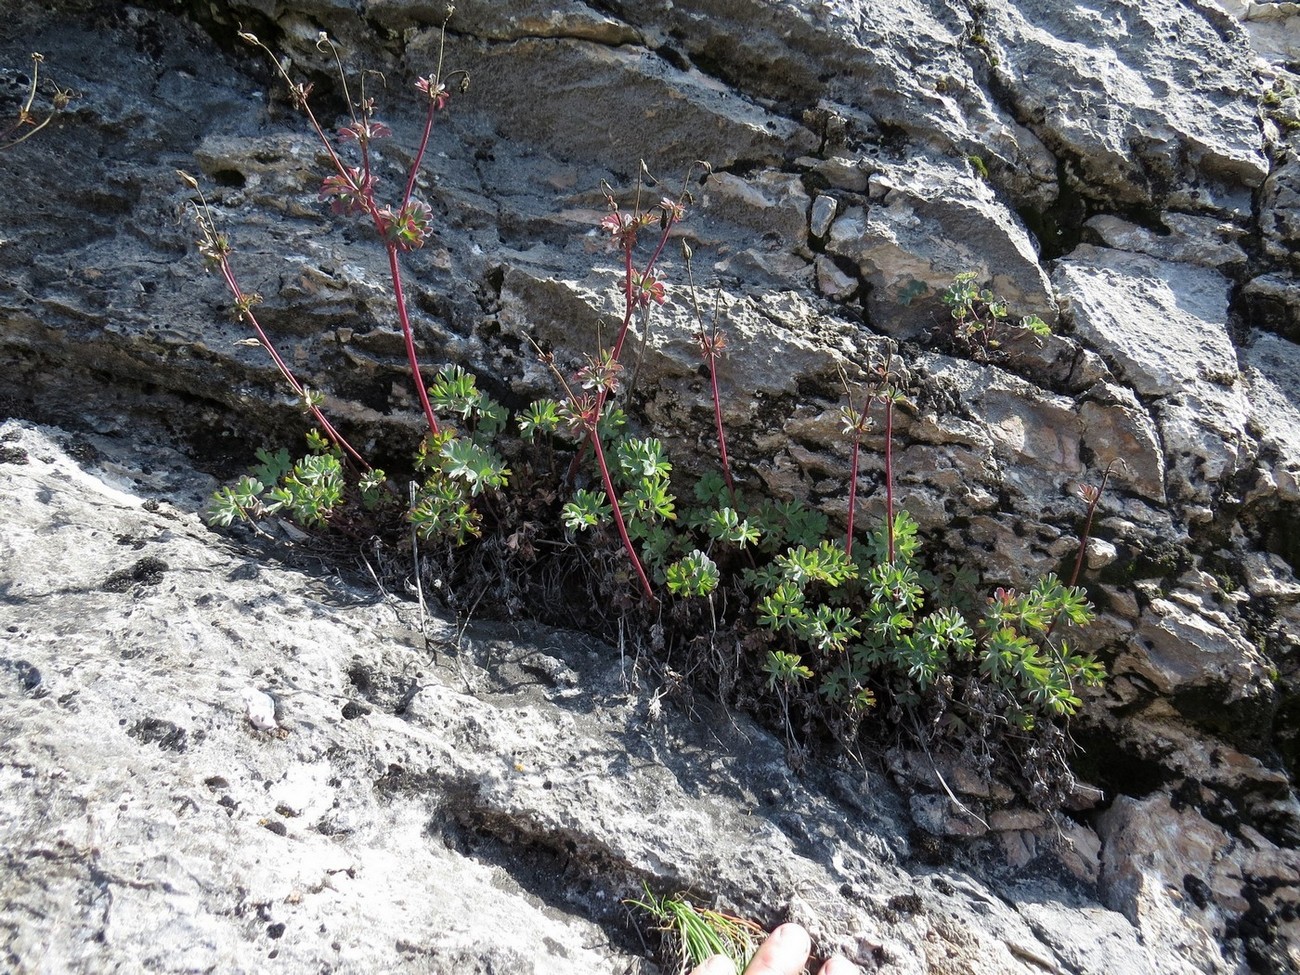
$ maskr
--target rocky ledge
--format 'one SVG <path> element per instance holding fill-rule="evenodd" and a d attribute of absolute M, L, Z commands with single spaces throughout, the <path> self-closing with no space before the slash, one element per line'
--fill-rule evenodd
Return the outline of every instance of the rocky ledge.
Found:
<path fill-rule="evenodd" d="M 1300 761 L 1300 261 L 1300 16 L 1294 3 L 999 0 L 978 3 L 745 0 L 461 3 L 446 41 L 447 64 L 470 72 L 471 89 L 441 118 L 418 189 L 433 207 L 437 236 L 407 264 L 415 331 L 428 364 L 461 363 L 512 404 L 554 392 L 527 339 L 577 358 L 613 315 L 615 267 L 594 236 L 604 182 L 629 195 L 642 166 L 674 186 L 696 158 L 693 213 L 682 229 L 733 338 L 722 376 L 734 451 L 748 487 L 843 514 L 848 448 L 839 432 L 840 374 L 866 371 L 893 342 L 918 410 L 898 423 L 899 494 L 930 540 L 1001 585 L 1058 568 L 1078 542 L 1077 484 L 1114 462 L 1082 580 L 1103 613 L 1090 638 L 1112 675 L 1074 723 L 1081 788 L 1061 820 L 1050 823 L 944 759 L 900 753 L 794 775 L 778 745 L 742 717 L 661 689 L 614 650 L 566 633 L 456 626 L 376 590 L 214 535 L 196 520 L 211 480 L 302 434 L 298 409 L 201 270 L 176 169 L 197 172 L 268 326 L 353 440 L 379 455 L 409 452 L 419 424 L 381 254 L 319 203 L 320 153 L 265 65 L 235 40 L 237 27 L 256 30 L 335 113 L 342 103 L 318 35 L 327 30 L 351 66 L 382 70 L 393 138 L 377 169 L 391 180 L 420 125 L 410 81 L 437 62 L 443 5 L 422 0 L 90 3 L 14 0 L 0 29 L 0 111 L 22 106 L 30 50 L 77 100 L 34 138 L 0 153 L 0 369 L 3 582 L 0 927 L 7 964 L 20 970 L 650 970 L 637 925 L 621 902 L 641 885 L 686 889 L 769 922 L 793 916 L 869 970 L 933 972 L 1285 972 L 1300 967 L 1297 765 Z M 689 466 L 711 417 L 686 303 L 669 302 L 645 339 L 636 412 Z M 984 362 L 937 341 L 948 314 L 935 295 L 967 269 L 1055 332 Z"/>
<path fill-rule="evenodd" d="M 782 743 L 738 714 L 664 693 L 612 648 L 570 632 L 484 624 L 458 629 L 368 585 L 235 546 L 207 529 L 193 510 L 214 484 L 169 449 L 9 421 L 0 426 L 0 593 L 0 727 L 1 957 L 9 971 L 302 972 L 654 972 L 647 920 L 622 902 L 642 890 L 689 891 L 772 924 L 790 918 L 808 925 L 819 945 L 881 973 L 1182 973 L 1238 969 L 1221 944 L 1224 896 L 1242 897 L 1241 914 L 1266 906 L 1232 884 L 1270 877 L 1282 899 L 1300 859 L 1257 835 L 1232 842 L 1185 801 L 1162 796 L 1117 801 L 1092 830 L 1025 814 L 994 813 L 983 843 L 948 835 L 949 811 L 915 788 L 900 793 L 882 771 L 849 766 L 792 773 Z"/>

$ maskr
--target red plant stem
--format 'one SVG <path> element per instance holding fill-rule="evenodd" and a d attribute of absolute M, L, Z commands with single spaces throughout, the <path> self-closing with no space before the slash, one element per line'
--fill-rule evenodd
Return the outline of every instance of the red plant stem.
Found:
<path fill-rule="evenodd" d="M 723 475 L 734 508 L 736 502 L 736 494 L 729 463 L 724 427 L 717 373 L 717 352 L 709 355 L 711 385 L 716 427 L 718 437 L 720 461 Z"/>
<path fill-rule="evenodd" d="M 414 341 L 413 331 L 409 321 L 403 287 L 396 245 L 386 242 L 385 246 L 388 255 L 390 272 L 399 319 L 403 333 L 408 359 L 422 408 L 431 433 L 436 435 L 441 431 L 432 409 L 420 370 L 419 360 Z"/>
<path fill-rule="evenodd" d="M 624 340 L 634 314 L 636 302 L 634 284 L 636 272 L 632 260 L 632 251 L 633 243 L 630 239 L 624 246 L 625 258 L 625 312 L 618 338 L 614 346 L 613 355 L 616 360 L 619 358 Z M 645 267 L 641 278 L 648 278 L 652 275 L 655 264 L 665 248 L 671 230 L 678 220 L 670 216 L 666 220 L 655 249 Z"/>
<path fill-rule="evenodd" d="M 422 376 L 406 305 L 396 246 L 385 240 L 393 291 L 412 375 L 427 423 L 432 433 L 437 434 L 440 429 L 430 403 Z M 301 106 L 341 178 L 348 179 L 347 168 L 339 157 L 311 109 L 304 99 Z M 367 178 L 363 177 L 367 210 L 381 238 L 385 238 L 386 222 L 380 214 Z M 412 167 L 402 205 L 406 203 L 431 130 L 433 108 L 432 103 L 419 153 Z M 369 156 L 363 144 L 363 164 L 368 170 Z"/>
<path fill-rule="evenodd" d="M 246 307 L 244 295 L 227 260 L 223 257 L 220 261 L 220 269 L 228 289 L 234 297 L 242 315 L 247 318 L 255 331 L 262 346 L 268 353 L 282 375 L 297 395 L 307 401 L 305 390 L 279 354 L 250 308 Z M 308 408 L 330 440 L 347 453 L 367 471 L 371 469 L 368 463 L 334 427 L 317 406 L 308 402 Z"/>
<path fill-rule="evenodd" d="M 370 157 L 368 139 L 364 138 L 359 140 L 360 152 L 362 163 L 362 177 L 361 184 L 363 187 L 371 185 L 371 161 Z M 370 204 L 373 206 L 373 199 Z"/>
<path fill-rule="evenodd" d="M 623 320 L 611 354 L 614 361 L 620 361 L 622 347 L 636 309 L 635 288 L 636 270 L 633 263 L 633 255 L 634 241 L 629 237 L 623 244 L 624 260 L 625 284 L 624 288 L 625 308 Z M 652 273 L 654 264 L 666 244 L 670 229 L 677 221 L 670 217 L 666 222 L 655 250 L 645 270 L 643 277 L 647 277 Z M 576 453 L 569 467 L 568 480 L 573 481 L 585 451 L 585 446 Z M 597 394 L 598 415 L 603 415 L 603 408 L 611 392 L 607 387 L 602 387 Z"/>
<path fill-rule="evenodd" d="M 410 168 L 406 185 L 400 203 L 399 210 L 404 209 L 409 202 L 413 192 L 417 175 L 430 138 L 435 114 L 437 110 L 437 103 L 435 99 L 430 97 L 423 131 L 417 152 Z"/>
<path fill-rule="evenodd" d="M 1087 510 L 1084 528 L 1081 536 L 1074 566 L 1069 584 L 1072 587 L 1076 585 L 1082 566 L 1091 532 L 1095 511 L 1112 471 L 1112 465 L 1108 464 L 1103 473 L 1101 484 L 1089 502 Z"/>
<path fill-rule="evenodd" d="M 589 438 L 595 453 L 607 497 L 610 501 L 614 518 L 621 540 L 641 584 L 647 600 L 653 603 L 657 601 L 650 583 L 630 538 L 622 515 L 618 496 L 615 492 L 595 423 L 588 425 Z"/>
<path fill-rule="evenodd" d="M 652 271 L 666 245 L 671 229 L 677 222 L 676 218 L 669 216 L 666 222 L 655 250 L 646 266 L 646 275 L 649 275 Z"/>
<path fill-rule="evenodd" d="M 623 245 L 625 282 L 624 287 L 625 308 L 622 323 L 611 353 L 612 361 L 619 361 L 622 348 L 634 314 L 636 305 L 634 284 L 636 276 L 636 271 L 633 261 L 634 240 L 627 238 Z M 673 222 L 669 220 L 645 273 L 648 275 L 652 269 L 653 263 L 662 250 Z M 609 387 L 601 387 L 597 394 L 597 414 L 603 416 L 603 409 L 610 394 Z M 577 470 L 585 451 L 585 447 L 576 453 L 569 467 L 568 478 L 571 482 L 576 476 Z"/>
<path fill-rule="evenodd" d="M 895 556 L 892 444 L 893 418 L 893 389 L 887 389 L 885 393 L 885 466 L 886 500 L 887 557 L 889 564 L 893 564 Z"/>
<path fill-rule="evenodd" d="M 337 154 L 328 136 L 323 129 L 304 97 L 300 103 L 303 111 L 313 128 L 321 144 L 329 156 L 332 164 L 338 174 L 346 180 L 348 176 L 347 168 Z"/>

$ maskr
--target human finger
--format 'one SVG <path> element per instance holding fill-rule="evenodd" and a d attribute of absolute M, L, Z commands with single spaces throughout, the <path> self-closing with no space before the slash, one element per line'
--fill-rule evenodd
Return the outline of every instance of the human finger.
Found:
<path fill-rule="evenodd" d="M 803 927 L 797 924 L 787 923 L 776 928 L 762 944 L 745 970 L 744 975 L 800 975 L 808 958 L 811 948 L 810 937 Z"/>
<path fill-rule="evenodd" d="M 735 968 L 733 962 L 726 955 L 714 955 L 703 962 L 691 971 L 691 975 L 735 975 Z"/>
<path fill-rule="evenodd" d="M 836 956 L 828 959 L 820 970 L 819 975 L 861 975 L 861 971 L 858 966 L 842 957 Z"/>

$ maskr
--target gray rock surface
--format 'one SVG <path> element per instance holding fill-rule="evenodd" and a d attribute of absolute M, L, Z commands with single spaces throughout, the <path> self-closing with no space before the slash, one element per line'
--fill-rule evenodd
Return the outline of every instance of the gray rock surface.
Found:
<path fill-rule="evenodd" d="M 843 513 L 848 450 L 838 429 L 841 382 L 897 349 L 917 411 L 898 419 L 899 494 L 937 548 L 1001 585 L 1068 568 L 1083 511 L 1076 488 L 1122 460 L 1099 508 L 1085 582 L 1104 613 L 1090 638 L 1114 675 L 1075 722 L 1080 776 L 1105 794 L 1046 827 L 1008 797 L 961 794 L 979 825 L 904 761 L 889 767 L 905 794 L 887 793 L 876 770 L 803 783 L 786 770 L 778 747 L 739 719 L 651 718 L 653 696 L 601 649 L 564 634 L 474 635 L 459 651 L 443 621 L 431 647 L 401 607 L 219 543 L 193 519 L 210 484 L 164 447 L 225 476 L 247 464 L 253 446 L 296 443 L 299 410 L 199 265 L 177 168 L 199 173 L 246 287 L 264 293 L 263 319 L 354 441 L 377 454 L 408 452 L 420 426 L 381 251 L 318 202 L 321 154 L 265 65 L 232 38 L 238 24 L 254 29 L 313 81 L 325 117 L 342 105 L 318 31 L 336 36 L 350 66 L 382 69 L 367 83 L 397 135 L 379 154 L 390 186 L 419 131 L 411 79 L 436 63 L 443 4 L 413 0 L 101 4 L 10 0 L 0 32 L 0 114 L 21 104 L 30 50 L 46 54 L 45 76 L 80 96 L 54 124 L 0 156 L 0 408 L 5 416 L 60 423 L 102 453 L 94 475 L 70 463 L 49 434 L 19 422 L 5 427 L 4 630 L 4 945 L 26 966 L 203 968 L 313 970 L 635 970 L 644 954 L 617 902 L 642 880 L 689 887 L 765 919 L 804 918 L 821 939 L 887 971 L 1288 971 L 1297 961 L 1294 776 L 1300 765 L 1300 355 L 1300 91 L 1289 3 L 829 2 L 774 0 L 608 3 L 465 0 L 451 23 L 446 64 L 471 71 L 471 88 L 440 118 L 418 188 L 434 208 L 437 237 L 406 262 L 415 327 L 427 365 L 464 364 L 507 399 L 554 392 L 526 337 L 576 359 L 617 313 L 615 260 L 597 240 L 604 181 L 630 206 L 641 165 L 675 191 L 694 160 L 692 216 L 680 229 L 703 287 L 717 288 L 732 346 L 722 376 L 728 422 L 746 485 Z M 639 412 L 687 468 L 705 452 L 711 413 L 688 304 L 673 297 L 646 338 Z M 938 341 L 949 315 L 935 294 L 966 268 L 1058 329 L 1042 343 L 1009 337 L 992 362 L 961 358 Z M 287 736 L 255 728 L 243 715 L 247 691 L 272 695 Z M 944 867 L 924 867 L 911 821 L 942 835 Z M 1025 881 L 1050 862 L 1071 879 L 1051 891 Z M 691 845 L 689 826 L 720 823 L 717 845 Z M 879 437 L 864 458 L 864 483 L 880 476 Z M 684 275 L 676 240 L 662 266 L 672 284 Z"/>
<path fill-rule="evenodd" d="M 1234 970 L 1193 943 L 1170 954 L 1168 938 L 1147 937 L 1094 900 L 1080 881 L 1052 878 L 1049 852 L 1018 874 L 927 864 L 913 846 L 903 800 L 878 772 L 844 767 L 801 780 L 789 770 L 782 744 L 741 716 L 662 695 L 612 648 L 563 631 L 478 625 L 462 632 L 402 601 L 337 577 L 253 556 L 205 528 L 193 510 L 213 484 L 173 452 L 9 421 L 2 425 L 0 583 L 0 852 L 0 957 L 8 971 L 377 971 L 650 972 L 631 913 L 621 902 L 647 882 L 657 889 L 703 891 L 731 909 L 808 924 L 820 943 L 880 973 L 1076 971 L 1173 973 Z"/>

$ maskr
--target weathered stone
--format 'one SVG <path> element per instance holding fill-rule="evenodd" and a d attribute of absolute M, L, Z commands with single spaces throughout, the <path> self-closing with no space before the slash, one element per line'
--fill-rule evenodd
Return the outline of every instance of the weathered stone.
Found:
<path fill-rule="evenodd" d="M 1220 684 L 1225 688 L 1228 702 L 1244 697 L 1267 693 L 1267 669 L 1254 647 L 1237 631 L 1228 617 L 1216 611 L 1191 612 L 1171 600 L 1157 599 L 1146 608 L 1132 647 L 1132 657 L 1120 661 L 1120 668 L 1131 666 L 1156 684 L 1162 694 L 1170 695 L 1209 682 Z"/>
<path fill-rule="evenodd" d="M 1258 2 L 1251 0 L 1216 0 L 1216 2 L 1242 23 L 1253 49 L 1260 57 L 1272 62 L 1282 64 L 1294 64 L 1300 57 L 1300 6 L 1292 2 L 1269 0 Z"/>
<path fill-rule="evenodd" d="M 334 578 L 255 559 L 205 529 L 193 513 L 213 484 L 165 450 L 127 451 L 108 437 L 78 440 L 100 460 L 81 466 L 65 453 L 66 435 L 10 421 L 0 427 L 0 441 L 25 454 L 27 463 L 0 462 L 4 655 L 28 662 L 23 681 L 0 669 L 0 840 L 5 851 L 0 951 L 19 971 L 34 957 L 63 969 L 248 970 L 271 958 L 286 973 L 337 967 L 395 971 L 414 958 L 459 970 L 649 972 L 620 898 L 638 894 L 641 880 L 667 892 L 688 888 L 770 921 L 792 916 L 814 929 L 822 946 L 889 975 L 939 972 L 933 957 L 971 957 L 969 971 L 1028 973 L 1015 958 L 1099 958 L 1098 932 L 1156 975 L 1186 971 L 1190 958 L 1144 943 L 1097 904 L 1028 873 L 1002 893 L 995 882 L 948 868 L 942 886 L 909 872 L 902 803 L 878 778 L 838 775 L 830 792 L 790 773 L 779 742 L 738 715 L 706 726 L 629 680 L 616 651 L 572 634 L 473 626 L 458 640 L 454 623 L 419 616 L 417 608 Z M 168 565 L 158 581 L 110 593 L 99 582 L 144 552 Z M 258 730 L 244 715 L 248 692 L 274 698 L 276 731 Z M 1066 905 L 1042 928 L 1043 904 Z"/>
<path fill-rule="evenodd" d="M 835 300 L 847 300 L 858 290 L 859 282 L 857 278 L 841 270 L 833 260 L 824 255 L 818 255 L 815 260 L 818 289 L 823 295 Z"/>
<path fill-rule="evenodd" d="M 1261 191 L 1260 198 L 1261 219 L 1260 223 L 1266 254 L 1281 263 L 1289 263 L 1300 245 L 1300 155 L 1293 150 L 1285 152 L 1282 163 L 1273 168 Z"/>
<path fill-rule="evenodd" d="M 1246 888 L 1244 866 L 1259 851 L 1273 846 L 1261 836 L 1245 847 L 1191 808 L 1172 806 L 1165 795 L 1141 800 L 1124 797 L 1098 820 L 1098 830 L 1104 844 L 1101 888 L 1112 907 L 1123 912 L 1149 937 L 1181 944 L 1193 952 L 1198 944 L 1204 955 L 1204 971 L 1225 971 L 1213 945 L 1222 939 L 1226 917 L 1246 911 L 1258 896 Z M 1253 970 L 1286 970 L 1300 957 L 1284 944 L 1271 944 L 1249 936 Z M 1281 886 L 1289 888 L 1279 899 L 1294 906 L 1297 900 L 1295 884 L 1288 877 L 1300 861 L 1293 851 L 1273 851 L 1273 863 L 1282 866 Z M 1151 828 L 1153 823 L 1169 823 L 1170 827 Z M 1277 910 L 1282 904 L 1269 904 L 1264 910 Z"/>
<path fill-rule="evenodd" d="M 810 233 L 817 238 L 821 238 L 825 236 L 837 211 L 837 204 L 835 198 L 824 195 L 818 195 L 813 202 L 810 218 Z"/>
<path fill-rule="evenodd" d="M 932 835 L 947 837 L 976 837 L 984 835 L 989 829 L 981 819 L 978 812 L 965 803 L 958 805 L 942 794 L 914 794 L 909 800 L 911 815 L 919 827 Z"/>
<path fill-rule="evenodd" d="M 1040 2 L 1014 3 L 1004 0 L 988 5 L 977 25 L 1002 89 L 1020 117 L 1036 120 L 1032 125 L 1052 150 L 1078 159 L 1085 184 L 1104 187 L 1113 200 L 1160 200 L 1169 185 L 1186 182 L 1190 170 L 1216 182 L 1257 188 L 1268 172 L 1256 119 L 1256 93 L 1251 60 L 1239 34 L 1206 10 L 1168 6 L 1153 8 L 1133 0 L 1109 5 L 1104 12 Z M 1249 213 L 1249 192 L 1237 193 L 1234 208 L 1243 216 Z M 1079 58 L 1071 46 L 1082 41 L 1087 53 Z"/>
<path fill-rule="evenodd" d="M 1085 563 L 1090 570 L 1097 571 L 1113 563 L 1117 557 L 1118 551 L 1114 545 L 1103 539 L 1089 537 L 1087 545 Z"/>
<path fill-rule="evenodd" d="M 1030 831 L 1042 829 L 1048 825 L 1048 817 L 1040 811 L 1024 809 L 1001 809 L 992 811 L 988 818 L 988 825 L 991 830 L 998 831 Z"/>
<path fill-rule="evenodd" d="M 1236 224 L 1213 217 L 1169 212 L 1161 216 L 1167 235 L 1161 235 L 1110 214 L 1100 214 L 1090 219 L 1083 225 L 1098 235 L 1105 247 L 1147 254 L 1162 260 L 1219 268 L 1229 268 L 1246 264 L 1247 256 L 1239 241 L 1246 231 Z"/>
<path fill-rule="evenodd" d="M 1079 419 L 1084 432 L 1084 438 L 1100 467 L 1114 462 L 1117 477 L 1126 487 L 1156 502 L 1165 502 L 1165 461 L 1155 420 L 1143 409 L 1135 394 L 1129 388 L 1110 383 L 1101 383 L 1088 390 L 1088 398 L 1079 404 Z"/>
<path fill-rule="evenodd" d="M 609 188 L 623 208 L 676 191 L 695 158 L 715 166 L 690 178 L 690 213 L 662 258 L 670 304 L 654 311 L 639 367 L 636 420 L 668 442 L 679 474 L 712 450 L 712 414 L 675 238 L 690 242 L 702 293 L 722 281 L 724 411 L 747 490 L 812 498 L 842 520 L 849 454 L 838 416 L 844 390 L 890 354 L 877 332 L 920 338 L 949 319 L 937 296 L 956 271 L 975 270 L 1011 300 L 1012 315 L 1075 307 L 1048 341 L 1005 341 L 994 364 L 961 362 L 904 344 L 895 360 L 914 411 L 898 410 L 894 458 L 898 497 L 925 527 L 927 558 L 986 567 L 998 585 L 1070 570 L 1084 510 L 1076 489 L 1120 458 L 1097 512 L 1085 583 L 1105 612 L 1083 637 L 1117 672 L 1076 719 L 1082 772 L 1115 796 L 1179 797 L 1251 854 L 1233 861 L 1254 901 L 1216 886 L 1220 969 L 1283 970 L 1296 941 L 1288 900 L 1300 814 L 1294 795 L 1300 621 L 1294 596 L 1300 428 L 1295 392 L 1297 147 L 1285 4 L 1252 4 L 1223 16 L 1209 6 L 1118 3 L 1097 12 L 1036 0 L 963 5 L 733 0 L 461 4 L 447 40 L 447 66 L 470 70 L 470 88 L 439 115 L 415 190 L 434 207 L 434 236 L 402 261 L 417 345 L 429 368 L 463 363 L 513 403 L 556 390 L 526 339 L 536 335 L 572 366 L 621 321 L 617 257 L 597 229 Z M 8 605 L 0 681 L 6 701 L 4 792 L 21 802 L 22 856 L 0 865 L 5 904 L 18 904 L 22 967 L 33 949 L 66 968 L 163 963 L 159 929 L 177 968 L 255 969 L 272 950 L 289 971 L 398 968 L 424 948 L 436 969 L 634 970 L 640 948 L 604 910 L 644 878 L 714 890 L 725 904 L 776 919 L 784 911 L 881 971 L 1194 971 L 1211 963 L 1173 914 L 1135 930 L 1079 893 L 991 888 L 940 867 L 933 883 L 891 873 L 909 853 L 901 799 L 840 805 L 787 782 L 780 747 L 759 734 L 759 763 L 719 788 L 743 804 L 727 807 L 697 783 L 734 762 L 732 753 L 619 778 L 644 741 L 608 729 L 635 710 L 590 653 L 551 633 L 522 648 L 545 679 L 488 637 L 465 650 L 455 677 L 425 654 L 403 609 L 296 603 L 295 575 L 245 556 L 183 548 L 205 534 L 191 521 L 126 521 L 136 483 L 194 512 L 211 484 L 171 463 L 126 461 L 109 450 L 119 495 L 105 513 L 60 507 L 68 490 L 99 491 L 60 460 L 44 506 L 73 525 L 107 524 L 163 547 L 165 570 L 84 527 L 66 556 L 5 559 L 45 586 L 39 612 Z M 237 471 L 259 445 L 293 444 L 303 431 L 299 407 L 194 254 L 177 167 L 197 173 L 240 274 L 287 358 L 367 453 L 407 456 L 421 424 L 380 246 L 317 199 L 327 160 L 266 64 L 232 39 L 241 21 L 285 53 L 331 130 L 343 111 L 324 28 L 366 81 L 395 137 L 374 145 L 384 203 L 399 189 L 424 117 L 411 83 L 437 63 L 442 2 L 293 0 L 181 5 L 11 1 L 0 46 L 0 119 L 23 103 L 28 52 L 44 51 L 43 78 L 79 92 L 69 112 L 4 156 L 5 205 L 0 210 L 0 411 L 194 446 L 206 465 Z M 1051 852 L 1051 831 L 1014 830 L 1016 863 L 1058 857 L 1086 881 L 1098 858 Z M 691 845 L 688 827 L 710 820 L 762 840 L 763 850 Z M 41 466 L 58 451 L 21 433 L 0 444 L 0 469 Z M 206 829 L 183 871 L 139 835 L 186 836 Z M 866 440 L 860 486 L 882 484 L 883 435 Z M 504 686 L 501 670 L 553 683 L 546 704 Z M 112 891 L 107 940 L 92 963 L 83 935 L 101 916 Z M 647 823 L 607 820 L 544 795 L 555 792 Z M 918 894 L 921 910 L 885 924 L 890 898 Z M 184 574 L 218 574 L 218 589 L 166 590 Z M 437 840 L 483 853 L 471 863 L 423 844 Z M 610 793 L 585 792 L 559 773 L 612 782 Z M 687 731 L 663 745 L 713 755 Z M 1193 883 L 1171 907 L 1198 919 Z M 588 759 L 561 767 L 535 741 Z M 354 684 L 351 658 L 313 637 L 366 654 Z M 221 812 L 200 781 L 225 777 Z M 864 520 L 882 516 L 880 497 L 860 498 Z M 401 928 L 400 954 L 371 934 Z M 1131 252 L 1074 245 L 1091 234 Z M 30 541 L 8 518 L 0 540 Z M 484 899 L 483 929 L 461 922 Z"/>
<path fill-rule="evenodd" d="M 451 24 L 458 33 L 467 33 L 489 41 L 515 41 L 527 38 L 564 38 L 589 41 L 609 46 L 644 44 L 645 38 L 623 21 L 597 12 L 578 0 L 564 0 L 548 3 L 513 0 L 507 3 L 457 5 Z M 402 30 L 440 25 L 445 18 L 448 4 L 439 0 L 368 0 L 367 15 L 386 27 Z"/>
<path fill-rule="evenodd" d="M 523 37 L 515 42 L 453 46 L 451 54 L 456 65 L 470 72 L 475 93 L 474 111 L 485 113 L 495 131 L 531 145 L 545 148 L 562 158 L 596 162 L 634 178 L 643 159 L 654 176 L 675 187 L 699 159 L 721 170 L 741 159 L 775 161 L 813 146 L 812 133 L 747 101 L 732 98 L 722 86 L 696 70 L 679 70 L 642 49 L 564 38 Z M 408 46 L 407 56 L 426 64 L 437 64 L 438 33 L 429 30 Z M 552 121 L 556 117 L 582 118 L 583 125 L 557 128 Z M 547 109 L 539 112 L 539 101 L 545 101 Z"/>
<path fill-rule="evenodd" d="M 1295 377 L 1300 374 L 1300 351 L 1294 343 L 1265 332 L 1256 332 L 1252 341 L 1242 352 L 1243 374 L 1249 394 L 1252 424 L 1262 444 L 1275 459 L 1272 474 L 1278 483 L 1293 482 L 1300 473 L 1300 424 L 1300 403 L 1295 394 Z"/>
<path fill-rule="evenodd" d="M 1257 276 L 1244 284 L 1240 295 L 1242 303 L 1250 314 L 1252 322 L 1261 328 L 1266 328 L 1294 341 L 1300 338 L 1300 277 L 1293 273 L 1277 272 Z"/>
<path fill-rule="evenodd" d="M 1099 875 L 1102 844 L 1096 832 L 1089 827 L 1069 819 L 1058 822 L 1060 847 L 1056 853 L 1061 861 L 1070 872 L 1079 879 L 1090 884 L 1096 884 Z"/>
<path fill-rule="evenodd" d="M 1214 271 L 1083 245 L 1068 259 L 1059 261 L 1055 279 L 1072 312 L 1077 334 L 1104 354 L 1138 395 L 1152 401 L 1162 440 L 1170 486 L 1189 501 L 1208 501 L 1215 486 L 1247 464 L 1256 447 L 1246 428 L 1248 405 L 1239 377 L 1237 358 L 1227 322 L 1228 280 Z"/>
<path fill-rule="evenodd" d="M 914 159 L 908 169 L 877 179 L 883 191 L 879 204 L 845 209 L 832 225 L 826 245 L 829 252 L 857 263 L 862 278 L 873 288 L 867 305 L 874 324 L 897 336 L 916 337 L 939 321 L 932 306 L 913 302 L 918 293 L 944 291 L 958 272 L 972 271 L 1023 314 L 1035 313 L 1050 321 L 1055 320 L 1055 304 L 1029 235 L 987 186 L 957 176 L 946 161 Z"/>
<path fill-rule="evenodd" d="M 962 797 L 989 798 L 1002 787 L 968 767 L 958 755 L 928 755 L 920 751 L 896 748 L 890 750 L 887 756 L 890 770 L 900 781 L 938 793 L 944 793 L 944 787 Z"/>
<path fill-rule="evenodd" d="M 870 175 L 874 168 L 867 158 L 853 158 L 831 155 L 824 158 L 812 157 L 802 157 L 795 162 L 825 180 L 831 188 L 850 191 L 856 193 L 864 193 L 868 188 Z"/>
<path fill-rule="evenodd" d="M 1229 281 L 1215 272 L 1085 245 L 1057 264 L 1056 284 L 1071 305 L 1077 333 L 1109 357 L 1140 396 L 1159 397 L 1176 394 L 1189 377 L 1229 387 L 1237 379 L 1237 359 L 1226 322 Z"/>
<path fill-rule="evenodd" d="M 748 180 L 725 173 L 711 175 L 705 181 L 703 188 L 703 204 L 712 216 L 735 223 L 760 235 L 772 235 L 790 250 L 805 250 L 808 230 L 807 215 L 810 202 L 797 177 L 768 172 L 755 179 Z"/>

